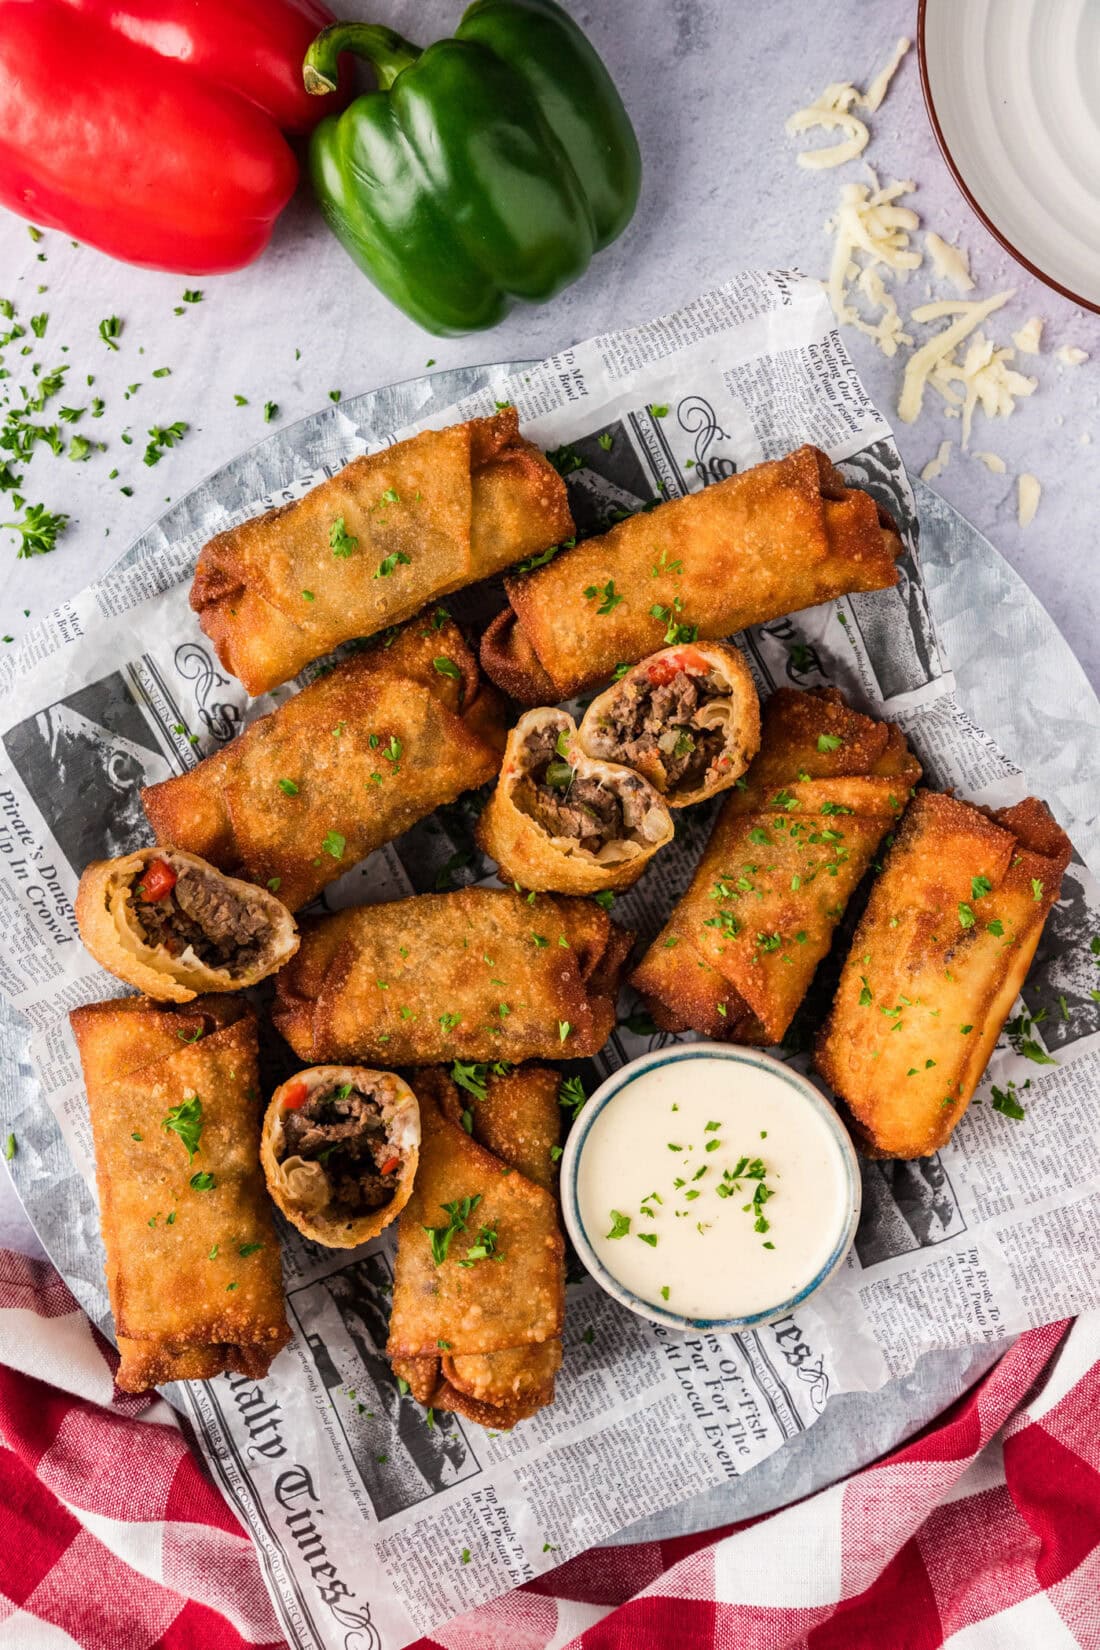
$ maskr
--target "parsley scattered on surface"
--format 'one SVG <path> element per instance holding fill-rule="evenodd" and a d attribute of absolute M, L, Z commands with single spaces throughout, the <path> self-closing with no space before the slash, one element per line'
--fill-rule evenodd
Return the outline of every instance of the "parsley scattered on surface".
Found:
<path fill-rule="evenodd" d="M 470 1216 L 481 1201 L 480 1193 L 440 1205 L 450 1218 L 447 1227 L 423 1227 L 429 1238 L 433 1259 L 436 1265 L 442 1265 L 447 1258 L 454 1234 L 465 1230 Z"/>
<path fill-rule="evenodd" d="M 101 339 L 107 344 L 108 348 L 114 351 L 118 350 L 118 340 L 122 333 L 123 324 L 119 317 L 111 316 L 100 321 L 98 328 L 98 333 Z"/>
<path fill-rule="evenodd" d="M 216 1184 L 215 1176 L 206 1170 L 192 1176 L 189 1183 L 192 1189 L 199 1191 L 207 1191 L 214 1188 Z"/>
<path fill-rule="evenodd" d="M 345 519 L 341 516 L 332 523 L 329 536 L 329 543 L 334 555 L 342 559 L 350 557 L 356 549 L 359 541 L 357 537 L 346 532 L 345 525 Z"/>
<path fill-rule="evenodd" d="M 170 1108 L 162 1124 L 165 1131 L 176 1133 L 187 1151 L 189 1165 L 198 1151 L 203 1127 L 203 1109 L 200 1097 L 195 1094 L 177 1106 Z"/>
<path fill-rule="evenodd" d="M 9 1162 L 13 1160 L 16 1154 L 17 1146 L 16 1138 L 13 1132 L 9 1132 L 4 1143 L 3 1151 L 4 1159 Z"/>
<path fill-rule="evenodd" d="M 462 673 L 457 664 L 448 657 L 438 657 L 433 660 L 433 667 L 440 674 L 451 679 L 460 680 Z"/>
<path fill-rule="evenodd" d="M 271 401 L 264 402 L 263 413 L 263 419 L 265 423 L 271 423 L 279 414 L 280 409 L 278 403 Z"/>
<path fill-rule="evenodd" d="M 143 458 L 143 463 L 147 466 L 151 467 L 159 463 L 165 449 L 173 448 L 187 433 L 189 425 L 181 420 L 167 426 L 154 426 L 148 430 L 149 440 Z"/>

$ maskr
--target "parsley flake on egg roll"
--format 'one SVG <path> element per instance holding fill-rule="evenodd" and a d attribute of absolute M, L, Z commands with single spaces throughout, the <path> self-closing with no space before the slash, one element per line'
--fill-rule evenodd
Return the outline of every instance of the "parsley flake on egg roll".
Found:
<path fill-rule="evenodd" d="M 576 725 L 566 711 L 544 707 L 526 713 L 510 733 L 498 784 L 478 819 L 477 840 L 484 851 L 497 861 L 502 879 L 532 890 L 587 894 L 627 887 L 637 880 L 651 857 L 675 834 L 671 816 L 661 796 L 642 775 L 626 767 L 586 755 L 579 742 Z"/>
<path fill-rule="evenodd" d="M 372 635 L 415 614 L 421 607 L 569 537 L 573 528 L 563 483 L 546 458 L 519 434 L 516 411 L 509 407 L 491 416 L 420 434 L 353 461 L 304 496 L 217 535 L 200 553 L 190 600 L 223 665 L 255 696 L 293 678 L 305 665 L 351 638 Z"/>
<path fill-rule="evenodd" d="M 168 1007 L 138 996 L 97 1003 L 70 1012 L 82 1065 L 92 1127 L 107 1280 L 122 1361 L 116 1381 L 123 1391 L 139 1392 L 175 1379 L 209 1378 L 228 1369 L 260 1378 L 288 1339 L 278 1247 L 259 1161 L 260 1119 L 256 1014 L 241 997 L 202 996 L 185 1007 Z"/>
<path fill-rule="evenodd" d="M 715 1039 L 771 1045 L 782 1039 L 831 941 L 851 894 L 871 864 L 880 842 L 900 818 L 921 771 L 898 728 L 852 711 L 834 689 L 810 693 L 781 688 L 765 704 L 760 752 L 724 803 L 693 880 L 631 977 L 658 1025 L 671 1031 L 691 1028 Z"/>
<path fill-rule="evenodd" d="M 376 647 L 343 661 L 187 773 L 143 790 L 142 803 L 159 842 L 173 842 L 273 890 L 289 908 L 297 910 L 356 862 L 462 792 L 492 778 L 500 766 L 506 723 L 501 695 L 481 678 L 475 659 L 454 623 L 439 611 L 405 625 L 388 648 Z"/>
<path fill-rule="evenodd" d="M 1024 981 L 1073 849 L 1042 801 L 1031 797 L 1011 807 L 988 811 L 951 796 L 921 790 L 909 809 L 853 938 L 828 1022 L 818 1036 L 814 1065 L 848 1108 L 856 1133 L 871 1156 L 909 1159 L 930 1155 L 944 1146 L 971 1100 Z"/>
<path fill-rule="evenodd" d="M 254 985 L 280 967 L 298 949 L 297 925 L 284 904 L 269 891 L 224 874 L 198 856 L 173 847 L 147 848 L 111 860 L 92 862 L 82 874 L 74 907 L 82 942 L 94 959 L 116 976 L 157 1000 L 187 1002 L 204 992 L 230 992 Z"/>
<path fill-rule="evenodd" d="M 894 522 L 867 492 L 847 486 L 839 470 L 816 448 L 805 445 L 780 460 L 767 462 L 619 523 L 606 534 L 583 541 L 530 574 L 509 576 L 504 583 L 511 604 L 487 628 L 481 647 L 482 664 L 493 680 L 523 704 L 555 703 L 610 678 L 618 665 L 639 660 L 661 646 L 720 639 L 742 629 L 853 592 L 893 587 L 899 582 L 895 564 L 902 547 Z"/>
<path fill-rule="evenodd" d="M 514 1061 L 592 1055 L 602 1047 L 615 1024 L 615 997 L 633 936 L 618 927 L 594 901 L 467 887 L 451 893 L 421 895 L 389 903 L 347 909 L 303 924 L 300 951 L 277 976 L 272 1021 L 301 1060 L 308 1062 L 367 1062 L 397 1066 L 429 1065 L 448 1059 Z"/>

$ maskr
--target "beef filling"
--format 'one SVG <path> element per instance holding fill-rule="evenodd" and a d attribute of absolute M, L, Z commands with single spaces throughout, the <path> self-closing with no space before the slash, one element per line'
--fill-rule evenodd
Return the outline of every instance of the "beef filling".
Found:
<path fill-rule="evenodd" d="M 704 676 L 680 669 L 669 681 L 656 684 L 641 676 L 623 682 L 601 724 L 615 746 L 615 758 L 646 773 L 655 753 L 664 771 L 664 788 L 693 790 L 702 787 L 711 764 L 723 753 L 726 738 L 722 729 L 700 726 L 695 720 L 698 712 L 714 699 L 727 696 L 727 689 L 715 672 Z"/>
<path fill-rule="evenodd" d="M 555 748 L 559 729 L 548 724 L 527 738 L 524 754 L 529 770 L 515 787 L 514 798 L 516 805 L 533 818 L 549 835 L 577 840 L 583 849 L 596 856 L 610 841 L 621 840 L 629 834 L 624 818 L 622 800 L 612 788 L 598 779 L 571 769 Z"/>
<path fill-rule="evenodd" d="M 256 903 L 232 890 L 220 879 L 196 867 L 183 867 L 172 890 L 159 901 L 142 902 L 139 894 L 133 906 L 147 941 L 151 946 L 161 945 L 177 958 L 189 947 L 204 965 L 241 973 L 256 963 L 271 939 L 271 924 L 267 913 Z"/>
<path fill-rule="evenodd" d="M 387 1139 L 378 1099 L 348 1085 L 316 1092 L 300 1108 L 283 1113 L 284 1157 L 296 1156 L 323 1164 L 334 1207 L 354 1216 L 383 1207 L 393 1198 L 401 1164 L 386 1174 L 381 1169 L 399 1155 Z"/>

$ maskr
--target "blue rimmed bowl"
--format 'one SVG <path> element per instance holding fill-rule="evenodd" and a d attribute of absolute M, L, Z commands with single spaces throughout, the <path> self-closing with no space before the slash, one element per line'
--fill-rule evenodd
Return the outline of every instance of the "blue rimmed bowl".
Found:
<path fill-rule="evenodd" d="M 853 1243 L 861 1207 L 861 1180 L 857 1157 L 847 1132 L 833 1108 L 811 1082 L 775 1058 L 756 1049 L 709 1042 L 691 1042 L 663 1048 L 633 1060 L 608 1077 L 586 1102 L 571 1129 L 561 1161 L 561 1200 L 566 1229 L 583 1265 L 604 1291 L 630 1311 L 653 1322 L 682 1331 L 739 1332 L 785 1317 L 824 1285 L 844 1263 Z M 808 1283 L 775 1305 L 748 1315 L 719 1318 L 692 1318 L 639 1296 L 610 1271 L 596 1253 L 583 1224 L 579 1191 L 579 1174 L 584 1151 L 594 1125 L 607 1106 L 644 1075 L 664 1065 L 716 1060 L 767 1072 L 796 1091 L 802 1102 L 824 1122 L 838 1146 L 846 1177 L 843 1216 L 828 1258 Z"/>

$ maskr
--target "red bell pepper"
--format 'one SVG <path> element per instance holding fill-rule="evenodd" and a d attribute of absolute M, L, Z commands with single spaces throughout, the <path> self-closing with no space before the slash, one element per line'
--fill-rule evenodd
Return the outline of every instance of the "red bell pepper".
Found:
<path fill-rule="evenodd" d="M 262 251 L 297 182 L 297 161 L 282 131 L 305 131 L 343 102 L 341 91 L 321 100 L 304 92 L 301 61 L 317 30 L 332 19 L 318 0 L 0 0 L 0 202 L 38 225 L 57 228 L 125 261 L 190 275 L 214 274 L 242 267 Z"/>

